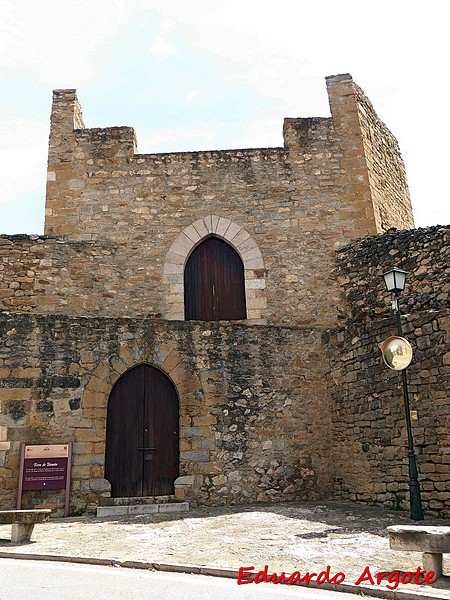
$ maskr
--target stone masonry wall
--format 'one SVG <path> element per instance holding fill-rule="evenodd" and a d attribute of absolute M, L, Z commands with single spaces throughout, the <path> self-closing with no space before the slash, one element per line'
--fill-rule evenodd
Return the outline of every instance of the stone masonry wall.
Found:
<path fill-rule="evenodd" d="M 77 242 L 49 236 L 23 235 L 2 236 L 0 238 L 0 311 L 82 315 L 92 314 L 97 315 L 120 316 L 131 314 L 141 317 L 161 317 L 163 285 L 159 279 L 153 280 L 149 277 L 146 268 L 137 266 L 135 260 L 130 262 L 131 248 L 124 254 L 124 248 L 106 240 L 91 242 Z"/>
<path fill-rule="evenodd" d="M 398 229 L 410 229 L 414 227 L 414 221 L 412 213 L 405 168 L 396 138 L 379 118 L 374 110 L 370 101 L 359 87 L 355 85 L 355 89 L 364 147 L 364 153 L 367 165 L 377 227 L 378 232 L 385 232 L 395 224 Z"/>
<path fill-rule="evenodd" d="M 180 460 L 182 481 L 176 496 L 203 504 L 324 498 L 333 496 L 333 461 L 337 462 L 340 496 L 387 501 L 399 467 L 389 462 L 387 487 L 375 489 L 364 482 L 368 467 L 381 470 L 387 449 L 386 438 L 378 424 L 376 448 L 365 428 L 381 418 L 379 405 L 393 414 L 382 383 L 386 373 L 375 379 L 371 418 L 361 420 L 367 394 L 359 369 L 372 368 L 371 331 L 373 314 L 388 319 L 387 300 L 371 302 L 373 292 L 354 281 L 363 272 L 365 256 L 404 257 L 396 240 L 408 239 L 409 232 L 386 236 L 395 246 L 367 240 L 339 252 L 340 270 L 335 271 L 335 252 L 354 239 L 393 227 L 409 227 L 412 221 L 406 184 L 397 147 L 348 74 L 327 78 L 331 117 L 284 120 L 284 147 L 138 155 L 133 128 L 85 129 L 75 90 L 54 91 L 48 161 L 45 236 L 0 236 L 0 506 L 14 506 L 20 443 L 74 441 L 72 510 L 83 510 L 109 491 L 103 476 L 107 398 L 117 378 L 132 366 L 146 361 L 162 369 L 173 380 L 180 398 Z M 183 322 L 183 269 L 191 250 L 210 234 L 223 238 L 237 250 L 244 264 L 248 319 L 243 322 Z M 438 493 L 437 465 L 443 443 L 431 433 L 435 408 L 426 406 L 419 414 L 425 440 L 439 440 L 423 447 L 436 469 L 427 481 Z M 447 368 L 446 353 L 439 351 L 441 363 L 434 365 L 432 356 L 425 370 L 433 399 L 445 402 L 435 369 Z M 446 321 L 420 321 L 413 328 L 427 336 L 438 334 L 440 345 L 446 337 Z M 26 493 L 25 506 L 37 504 L 61 505 L 57 494 Z M 434 285 L 423 282 L 423 309 L 436 302 L 444 310 L 445 298 L 431 293 Z M 408 248 L 421 269 L 428 267 L 418 236 Z M 356 352 L 343 358 L 335 353 L 350 339 Z M 393 438 L 400 441 L 401 427 L 393 420 Z M 348 286 L 348 298 L 341 298 L 342 286 Z M 343 325 L 322 336 L 323 329 Z M 330 392 L 335 406 L 330 415 Z M 440 294 L 448 293 L 443 280 Z M 324 350 L 330 353 L 331 369 Z"/>
<path fill-rule="evenodd" d="M 71 318 L 66 316 L 1 313 L 0 323 L 0 507 L 5 508 L 15 505 L 20 444 L 74 442 L 71 506 L 76 511 L 96 504 L 100 496 L 108 493 L 108 484 L 103 478 L 107 399 L 114 383 L 121 374 L 134 365 L 147 362 L 160 368 L 174 381 L 180 400 L 180 467 L 184 485 L 178 495 L 201 504 L 216 504 L 324 498 L 332 494 L 330 471 L 330 423 L 319 331 L 307 328 L 210 324 L 139 319 Z M 58 493 L 25 492 L 24 506 L 39 505 L 62 506 Z M 306 355 L 300 350 L 306 346 L 310 349 Z"/>
<path fill-rule="evenodd" d="M 267 291 L 267 301 L 262 304 L 258 297 L 247 303 L 250 309 L 261 309 L 256 318 L 271 322 L 310 323 L 319 318 L 331 319 L 335 309 L 323 303 L 313 275 L 313 271 L 331 268 L 332 252 L 339 239 L 347 240 L 355 236 L 353 219 L 344 210 L 336 192 L 330 193 L 334 179 L 333 169 L 339 169 L 339 163 L 332 164 L 324 154 L 324 139 L 328 140 L 329 121 L 323 120 L 318 129 L 322 136 L 312 135 L 309 150 L 309 160 L 304 162 L 301 188 L 294 179 L 289 153 L 282 148 L 188 153 L 164 155 L 123 155 L 105 159 L 111 145 L 102 137 L 98 154 L 91 130 L 75 131 L 77 155 L 83 157 L 73 164 L 72 179 L 60 181 L 60 163 L 48 165 L 57 179 L 48 183 L 46 233 L 53 235 L 62 235 L 73 241 L 109 240 L 118 246 L 118 271 L 127 265 L 127 276 L 124 281 L 144 275 L 149 286 L 136 304 L 143 306 L 148 303 L 166 318 L 184 318 L 173 307 L 169 291 L 161 298 L 166 283 L 164 269 L 169 253 L 173 254 L 173 244 L 182 231 L 210 215 L 228 220 L 254 240 L 262 256 L 263 285 Z M 182 273 L 170 273 L 174 285 L 183 286 Z M 329 196 L 327 205 L 322 206 L 314 197 L 323 194 L 325 189 Z M 322 179 L 312 178 L 312 170 L 320 168 L 323 173 Z M 327 228 L 327 235 L 317 235 L 316 230 Z M 255 279 L 254 273 L 246 273 L 247 279 Z M 66 185 L 80 189 L 65 191 Z"/>
<path fill-rule="evenodd" d="M 339 290 L 328 278 L 333 262 L 333 252 L 349 240 L 378 231 L 359 118 L 356 89 L 349 75 L 327 78 L 332 118 L 286 119 L 284 126 L 285 148 L 270 148 L 141 155 L 136 153 L 136 137 L 131 127 L 85 129 L 74 89 L 54 91 L 49 152 L 45 233 L 75 242 L 106 241 L 116 245 L 117 268 L 124 282 L 145 279 L 146 289 L 129 290 L 144 313 L 161 313 L 163 318 L 182 319 L 182 269 L 189 252 L 198 241 L 190 237 L 192 248 L 180 248 L 177 241 L 182 232 L 196 230 L 196 224 L 214 218 L 232 224 L 233 234 L 224 237 L 240 252 L 245 264 L 246 253 L 257 252 L 260 259 L 257 267 L 245 265 L 248 288 L 249 318 L 260 322 L 309 324 L 334 322 Z M 393 182 L 387 203 L 403 203 L 407 190 Z M 404 227 L 410 224 L 409 216 L 395 210 L 387 220 L 389 226 Z M 114 286 L 108 308 L 116 315 L 123 302 L 119 288 Z M 397 161 L 389 172 L 389 158 L 383 158 L 383 168 L 394 180 L 398 177 Z M 138 315 L 130 299 L 128 315 Z M 223 235 L 206 226 L 206 234 Z M 245 246 L 243 236 L 252 241 L 251 248 Z M 326 298 L 321 282 L 328 280 Z M 174 268 L 168 273 L 165 268 L 168 264 Z M 235 246 L 233 236 L 241 242 Z"/>
<path fill-rule="evenodd" d="M 424 508 L 450 517 L 450 399 L 448 391 L 450 372 L 450 226 L 389 233 L 361 240 L 338 253 L 337 277 L 344 291 L 344 300 L 341 313 L 341 326 L 324 334 L 324 343 L 331 355 L 334 456 L 336 472 L 335 488 L 337 497 L 362 501 L 375 501 L 394 507 L 407 507 L 409 502 L 408 483 L 407 440 L 401 374 L 388 369 L 383 363 L 378 344 L 389 336 L 397 334 L 395 315 L 391 307 L 392 295 L 385 291 L 381 273 L 394 265 L 409 271 L 406 288 L 400 297 L 404 335 L 413 346 L 413 361 L 407 371 L 411 410 L 416 412 L 412 422 Z"/>
<path fill-rule="evenodd" d="M 174 238 L 162 264 L 162 259 L 151 259 L 156 250 L 134 245 L 117 244 L 106 240 L 80 242 L 48 236 L 0 236 L 0 310 L 57 314 L 153 317 L 184 320 L 183 293 L 183 263 L 190 247 L 182 244 L 188 243 L 192 248 L 196 243 L 184 234 L 185 229 Z M 238 250 L 246 244 L 249 249 L 248 255 L 257 257 L 246 260 L 246 251 L 240 254 L 244 258 L 247 317 L 252 322 L 295 320 L 291 317 L 297 312 L 298 320 L 307 324 L 317 321 L 328 323 L 336 309 L 330 302 L 338 288 L 329 290 L 330 305 L 322 301 L 321 284 L 314 276 L 314 264 L 319 270 L 327 259 L 320 250 L 314 251 L 317 243 L 305 244 L 312 254 L 309 261 L 311 270 L 301 267 L 289 269 L 287 260 L 269 271 L 258 247 L 250 248 L 255 242 L 243 228 L 221 217 L 215 217 L 217 224 L 228 223 L 229 227 L 222 237 L 227 240 L 229 232 L 233 231 L 233 240 Z M 194 222 L 197 229 L 190 225 L 198 240 L 209 224 L 215 220 L 210 217 Z M 296 297 L 295 288 L 299 281 L 305 283 L 300 296 Z M 284 287 L 276 285 L 284 279 Z M 271 254 L 278 254 L 275 246 Z M 266 253 L 267 263 L 272 264 Z M 239 236 L 243 241 L 238 243 Z"/>
<path fill-rule="evenodd" d="M 122 306 L 121 315 L 127 307 L 127 302 L 133 301 L 134 297 L 129 288 L 139 289 L 139 281 L 133 280 L 124 282 L 122 277 L 127 276 L 127 269 L 119 274 L 116 256 L 118 247 L 107 242 L 83 243 L 71 242 L 46 236 L 28 235 L 0 235 L 0 311 L 85 314 L 96 311 L 101 314 L 115 314 L 113 309 L 117 307 L 117 300 Z M 117 294 L 120 296 L 113 303 L 111 299 Z M 140 312 L 137 303 L 133 311 Z M 147 305 L 144 309 L 151 310 L 151 306 Z"/>
<path fill-rule="evenodd" d="M 330 108 L 335 129 L 339 138 L 342 155 L 341 164 L 349 182 L 353 182 L 345 192 L 345 197 L 351 200 L 358 212 L 358 219 L 363 220 L 374 220 L 377 232 L 383 232 L 392 227 L 399 229 L 409 229 L 414 227 L 414 223 L 404 164 L 396 138 L 379 118 L 369 100 L 348 74 L 327 77 Z M 368 235 L 367 231 L 360 235 Z"/>
<path fill-rule="evenodd" d="M 382 274 L 392 266 L 396 266 L 409 272 L 405 290 L 401 296 L 402 310 L 406 313 L 446 309 L 450 308 L 450 226 L 433 226 L 433 227 L 403 231 L 390 230 L 383 235 L 373 236 L 358 240 L 337 252 L 337 267 L 333 273 L 342 291 L 342 297 L 340 311 L 340 321 L 347 325 L 353 322 L 366 322 L 381 317 L 391 315 L 391 296 L 385 290 Z"/>

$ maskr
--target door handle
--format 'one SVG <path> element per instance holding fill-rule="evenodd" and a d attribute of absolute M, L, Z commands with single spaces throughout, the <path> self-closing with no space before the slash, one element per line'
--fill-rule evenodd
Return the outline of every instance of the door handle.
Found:
<path fill-rule="evenodd" d="M 142 448 L 137 448 L 138 451 L 144 451 L 155 450 L 158 448 L 150 447 L 144 447 Z"/>

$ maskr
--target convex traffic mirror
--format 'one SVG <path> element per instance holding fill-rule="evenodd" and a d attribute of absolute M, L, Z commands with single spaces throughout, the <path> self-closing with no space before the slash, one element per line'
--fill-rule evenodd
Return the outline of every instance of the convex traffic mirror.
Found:
<path fill-rule="evenodd" d="M 379 345 L 385 363 L 390 369 L 397 370 L 402 370 L 408 367 L 411 362 L 413 354 L 412 348 L 409 342 L 405 338 L 398 336 L 390 336 Z"/>

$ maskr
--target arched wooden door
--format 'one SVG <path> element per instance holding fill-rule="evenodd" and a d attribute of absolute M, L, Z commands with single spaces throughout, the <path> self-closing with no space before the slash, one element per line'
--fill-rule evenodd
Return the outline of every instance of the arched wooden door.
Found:
<path fill-rule="evenodd" d="M 111 484 L 112 497 L 133 497 L 163 495 L 170 495 L 174 493 L 174 480 L 179 476 L 179 409 L 177 392 L 173 384 L 165 374 L 153 366 L 143 364 L 135 367 L 123 374 L 113 387 L 108 401 L 105 470 L 105 477 Z"/>
<path fill-rule="evenodd" d="M 238 253 L 226 242 L 214 236 L 207 238 L 196 247 L 187 261 L 184 272 L 185 320 L 200 320 L 209 321 L 246 319 L 245 285 L 244 268 L 242 261 Z"/>

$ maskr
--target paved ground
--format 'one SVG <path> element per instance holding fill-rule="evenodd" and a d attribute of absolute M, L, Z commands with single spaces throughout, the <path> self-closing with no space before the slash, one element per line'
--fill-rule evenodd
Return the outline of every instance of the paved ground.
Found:
<path fill-rule="evenodd" d="M 267 565 L 269 573 L 320 572 L 330 565 L 330 577 L 337 572 L 345 573 L 345 583 L 353 584 L 368 566 L 372 576 L 381 571 L 413 571 L 422 566 L 421 554 L 390 551 L 386 530 L 387 525 L 413 523 L 405 512 L 396 512 L 348 503 L 324 502 L 303 502 L 297 503 L 197 509 L 175 515 L 140 516 L 100 519 L 93 517 L 75 517 L 64 519 L 53 519 L 47 524 L 36 525 L 31 543 L 15 546 L 10 545 L 10 526 L 0 526 L 0 556 L 51 556 L 76 558 L 88 562 L 109 561 L 119 564 L 130 563 L 148 568 L 170 568 L 208 573 L 211 568 L 219 571 L 254 566 L 256 571 Z M 435 585 L 398 585 L 395 598 L 399 591 L 413 593 L 417 597 L 450 598 L 450 576 L 441 578 Z M 450 555 L 444 558 L 444 574 L 450 572 Z M 445 525 L 447 522 L 425 519 L 427 525 Z M 394 597 L 393 593 L 386 593 L 385 597 Z M 385 582 L 381 588 L 387 590 Z"/>

